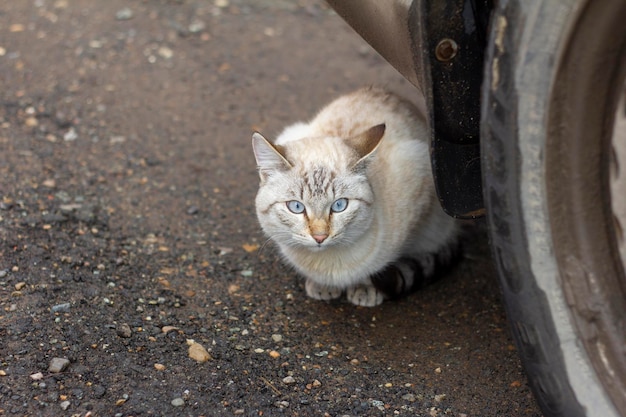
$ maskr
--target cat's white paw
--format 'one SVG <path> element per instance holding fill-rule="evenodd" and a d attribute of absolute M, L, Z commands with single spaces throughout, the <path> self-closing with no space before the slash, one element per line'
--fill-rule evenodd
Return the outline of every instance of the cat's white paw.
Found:
<path fill-rule="evenodd" d="M 352 303 L 356 305 L 367 307 L 373 307 L 379 305 L 384 301 L 384 297 L 383 293 L 379 291 L 372 285 L 356 285 L 347 289 L 347 299 Z"/>
<path fill-rule="evenodd" d="M 342 289 L 336 287 L 332 287 L 319 284 L 314 281 L 310 279 L 306 279 L 305 284 L 305 289 L 308 296 L 314 299 L 321 300 L 332 300 L 338 298 L 342 295 L 343 291 Z"/>

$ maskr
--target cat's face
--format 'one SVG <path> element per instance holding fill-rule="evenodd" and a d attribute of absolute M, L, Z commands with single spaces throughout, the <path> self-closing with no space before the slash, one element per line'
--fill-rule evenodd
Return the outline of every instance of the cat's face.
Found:
<path fill-rule="evenodd" d="M 255 140 L 254 146 L 261 177 L 261 184 L 256 200 L 257 214 L 264 232 L 282 246 L 306 248 L 317 251 L 339 245 L 349 245 L 365 233 L 372 223 L 372 206 L 374 197 L 365 173 L 363 156 L 351 146 L 336 138 L 305 139 L 289 143 L 282 147 L 273 147 L 259 135 Z"/>
<path fill-rule="evenodd" d="M 372 192 L 365 176 L 347 171 L 339 172 L 327 166 L 314 167 L 294 167 L 290 171 L 278 173 L 271 177 L 262 185 L 256 198 L 257 212 L 261 226 L 267 235 L 282 245 L 307 247 L 316 250 L 340 244 L 348 244 L 359 238 L 371 225 L 371 206 L 373 202 Z"/>

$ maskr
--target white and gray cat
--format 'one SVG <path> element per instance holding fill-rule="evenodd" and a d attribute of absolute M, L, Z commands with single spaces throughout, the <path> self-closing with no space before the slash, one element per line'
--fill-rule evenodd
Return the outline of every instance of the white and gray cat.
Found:
<path fill-rule="evenodd" d="M 429 129 L 423 115 L 409 102 L 383 90 L 375 88 L 365 88 L 341 97 L 330 103 L 308 123 L 298 123 L 288 127 L 272 143 L 258 133 L 254 133 L 252 142 L 260 177 L 260 186 L 256 199 L 256 211 L 262 229 L 278 246 L 287 261 L 306 277 L 305 289 L 309 297 L 328 300 L 340 297 L 344 292 L 351 303 L 363 306 L 375 306 L 390 298 L 395 298 L 429 282 L 453 261 L 458 246 L 459 224 L 443 212 L 436 197 L 429 158 Z"/>

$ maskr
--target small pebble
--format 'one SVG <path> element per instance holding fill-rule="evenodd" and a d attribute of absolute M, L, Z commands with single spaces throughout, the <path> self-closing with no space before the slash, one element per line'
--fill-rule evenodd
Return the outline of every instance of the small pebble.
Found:
<path fill-rule="evenodd" d="M 270 357 L 275 358 L 276 358 L 280 357 L 280 353 L 276 351 L 273 350 L 269 352 Z"/>
<path fill-rule="evenodd" d="M 167 333 L 171 331 L 179 330 L 179 328 L 175 326 L 163 326 L 161 329 L 161 330 L 163 333 Z"/>
<path fill-rule="evenodd" d="M 180 398 L 176 398 L 171 401 L 171 405 L 176 407 L 180 407 L 184 405 L 185 404 L 184 399 L 179 397 Z"/>
<path fill-rule="evenodd" d="M 228 247 L 220 247 L 219 250 L 219 255 L 222 256 L 226 255 L 233 252 L 233 249 Z"/>
<path fill-rule="evenodd" d="M 97 384 L 92 386 L 93 390 L 93 394 L 95 398 L 102 398 L 104 397 L 106 393 L 106 389 L 101 385 L 100 385 Z"/>
<path fill-rule="evenodd" d="M 113 136 L 109 138 L 111 139 L 109 140 L 111 144 L 123 143 L 126 141 L 126 137 L 118 135 L 117 136 Z"/>
<path fill-rule="evenodd" d="M 277 343 L 282 341 L 283 338 L 282 335 L 278 334 L 273 334 L 271 337 L 273 341 Z"/>
<path fill-rule="evenodd" d="M 69 129 L 63 136 L 64 141 L 75 141 L 78 137 L 78 135 L 74 128 L 73 127 Z"/>
<path fill-rule="evenodd" d="M 58 304 L 51 307 L 51 312 L 55 313 L 68 312 L 69 312 L 71 305 L 70 303 L 61 303 L 63 304 Z"/>
<path fill-rule="evenodd" d="M 437 394 L 439 395 L 435 395 L 434 398 L 435 402 L 439 402 L 443 401 L 446 397 L 446 394 Z"/>
<path fill-rule="evenodd" d="M 121 9 L 116 12 L 115 17 L 118 20 L 127 20 L 132 19 L 134 15 L 132 10 L 131 9 L 126 7 L 126 8 Z"/>
<path fill-rule="evenodd" d="M 117 334 L 119 337 L 126 338 L 130 338 L 132 334 L 132 330 L 128 324 L 124 323 L 117 327 Z"/>
<path fill-rule="evenodd" d="M 157 51 L 158 55 L 165 59 L 170 59 L 173 57 L 174 53 L 172 49 L 166 46 L 160 46 Z"/>
<path fill-rule="evenodd" d="M 294 378 L 292 376 L 288 376 L 282 379 L 283 383 L 288 384 L 292 384 L 296 382 Z"/>
<path fill-rule="evenodd" d="M 26 118 L 24 122 L 27 127 L 34 127 L 38 126 L 38 119 L 35 117 L 31 116 L 31 117 Z"/>
<path fill-rule="evenodd" d="M 17 23 L 15 24 L 11 24 L 9 27 L 9 31 L 12 32 L 22 32 L 25 30 L 25 26 L 22 24 Z"/>
<path fill-rule="evenodd" d="M 70 406 L 71 405 L 70 401 L 67 401 L 67 400 L 60 403 L 60 407 L 64 410 L 67 410 Z"/>
<path fill-rule="evenodd" d="M 59 373 L 64 371 L 68 366 L 70 362 L 67 358 L 54 358 L 50 361 L 48 371 L 52 373 Z"/>
<path fill-rule="evenodd" d="M 200 344 L 196 342 L 191 339 L 187 339 L 187 343 L 189 346 L 188 353 L 189 357 L 195 360 L 200 363 L 209 361 L 213 359 L 204 347 Z"/>
<path fill-rule="evenodd" d="M 55 188 L 56 186 L 56 181 L 53 179 L 47 179 L 42 182 L 42 186 L 46 187 L 47 188 Z"/>
<path fill-rule="evenodd" d="M 9 269 L 2 269 L 4 270 L 0 270 L 0 278 L 3 278 L 7 276 L 9 271 L 7 270 Z"/>
<path fill-rule="evenodd" d="M 189 25 L 188 29 L 190 33 L 198 33 L 204 30 L 206 26 L 204 22 L 199 20 L 193 20 Z"/>

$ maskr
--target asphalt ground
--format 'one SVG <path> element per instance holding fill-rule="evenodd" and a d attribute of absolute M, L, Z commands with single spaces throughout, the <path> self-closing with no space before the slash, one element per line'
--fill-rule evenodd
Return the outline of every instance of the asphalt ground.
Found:
<path fill-rule="evenodd" d="M 271 137 L 287 124 L 309 117 L 334 97 L 365 85 L 380 85 L 418 101 L 420 95 L 322 3 L 316 1 L 246 0 L 26 0 L 0 2 L 0 415 L 135 416 L 144 415 L 349 416 L 540 416 L 511 340 L 482 224 L 472 226 L 466 238 L 464 259 L 452 273 L 439 282 L 404 299 L 374 308 L 359 308 L 343 302 L 327 303 L 306 299 L 300 278 L 282 263 L 275 248 L 262 236 L 254 214 L 254 197 L 258 183 L 250 142 L 253 129 Z"/>

